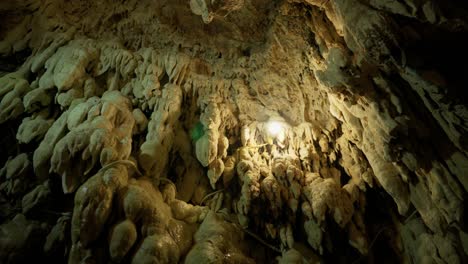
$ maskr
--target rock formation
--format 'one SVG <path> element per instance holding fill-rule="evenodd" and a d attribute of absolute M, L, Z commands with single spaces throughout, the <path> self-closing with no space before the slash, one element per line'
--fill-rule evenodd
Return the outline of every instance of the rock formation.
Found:
<path fill-rule="evenodd" d="M 468 192 L 468 112 L 463 90 L 468 84 L 464 75 L 468 72 L 468 5 L 465 1 L 420 0 L 379 1 L 375 0 L 101 0 L 15 0 L 0 2 L 0 136 L 0 263 L 22 263 L 29 260 L 77 263 L 387 263 L 466 263 L 468 259 L 468 228 L 464 211 Z M 270 133 L 271 122 L 276 122 L 278 131 Z"/>

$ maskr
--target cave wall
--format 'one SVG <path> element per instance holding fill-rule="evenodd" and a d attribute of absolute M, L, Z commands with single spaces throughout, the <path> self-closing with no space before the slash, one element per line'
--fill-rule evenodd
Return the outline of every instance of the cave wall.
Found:
<path fill-rule="evenodd" d="M 42 260 L 59 258 L 67 262 L 200 263 L 270 262 L 274 258 L 283 263 L 338 262 L 466 263 L 468 248 L 464 207 L 468 187 L 467 128 L 468 115 L 463 89 L 467 86 L 468 5 L 462 1 L 293 0 L 281 1 L 251 0 L 99 1 L 29 0 L 0 2 L 0 123 L 1 127 L 0 216 L 0 262 L 20 263 L 33 255 Z M 274 138 L 268 133 L 268 121 L 279 121 L 284 130 Z"/>

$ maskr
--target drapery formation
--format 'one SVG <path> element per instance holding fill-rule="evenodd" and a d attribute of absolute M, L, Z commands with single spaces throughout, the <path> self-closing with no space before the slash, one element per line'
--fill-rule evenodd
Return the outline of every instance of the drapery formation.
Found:
<path fill-rule="evenodd" d="M 451 61 L 468 59 L 466 36 L 468 29 L 468 6 L 456 1 L 291 0 L 283 1 L 248 0 L 104 1 L 29 0 L 0 3 L 1 26 L 0 31 L 0 118 L 2 142 L 0 181 L 0 262 L 20 262 L 34 253 L 38 258 L 62 258 L 71 263 L 88 262 L 178 263 L 240 263 L 271 262 L 273 256 L 283 263 L 378 261 L 386 259 L 411 263 L 432 262 L 463 263 L 468 251 L 464 206 L 468 188 L 467 128 L 468 113 L 463 92 L 467 68 Z M 286 124 L 281 141 L 268 135 L 267 123 L 276 117 Z"/>

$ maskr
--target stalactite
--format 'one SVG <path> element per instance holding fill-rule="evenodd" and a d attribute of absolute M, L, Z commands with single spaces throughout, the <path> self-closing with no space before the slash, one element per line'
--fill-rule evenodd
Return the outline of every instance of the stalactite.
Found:
<path fill-rule="evenodd" d="M 147 263 L 271 263 L 274 259 L 281 263 L 354 263 L 358 261 L 419 263 L 423 262 L 466 263 L 468 250 L 464 206 L 468 189 L 467 116 L 466 100 L 459 95 L 468 82 L 460 75 L 467 67 L 446 64 L 445 52 L 462 62 L 468 59 L 464 37 L 468 32 L 468 7 L 462 3 L 427 1 L 290 0 L 282 1 L 246 0 L 114 1 L 29 0 L 0 2 L 0 130 L 1 140 L 0 203 L 0 263 L 19 263 L 30 257 L 43 261 Z M 427 39 L 430 33 L 457 43 Z"/>

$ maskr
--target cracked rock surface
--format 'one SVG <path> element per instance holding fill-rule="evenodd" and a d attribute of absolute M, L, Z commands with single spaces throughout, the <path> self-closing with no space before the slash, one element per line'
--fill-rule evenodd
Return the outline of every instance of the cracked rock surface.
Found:
<path fill-rule="evenodd" d="M 468 112 L 464 90 L 468 85 L 468 4 L 463 1 L 419 0 L 380 1 L 376 0 L 118 0 L 29 0 L 0 2 L 0 263 L 22 263 L 28 260 L 82 263 L 468 263 L 468 229 L 465 210 L 468 191 Z M 272 132 L 272 122 L 280 130 Z"/>

